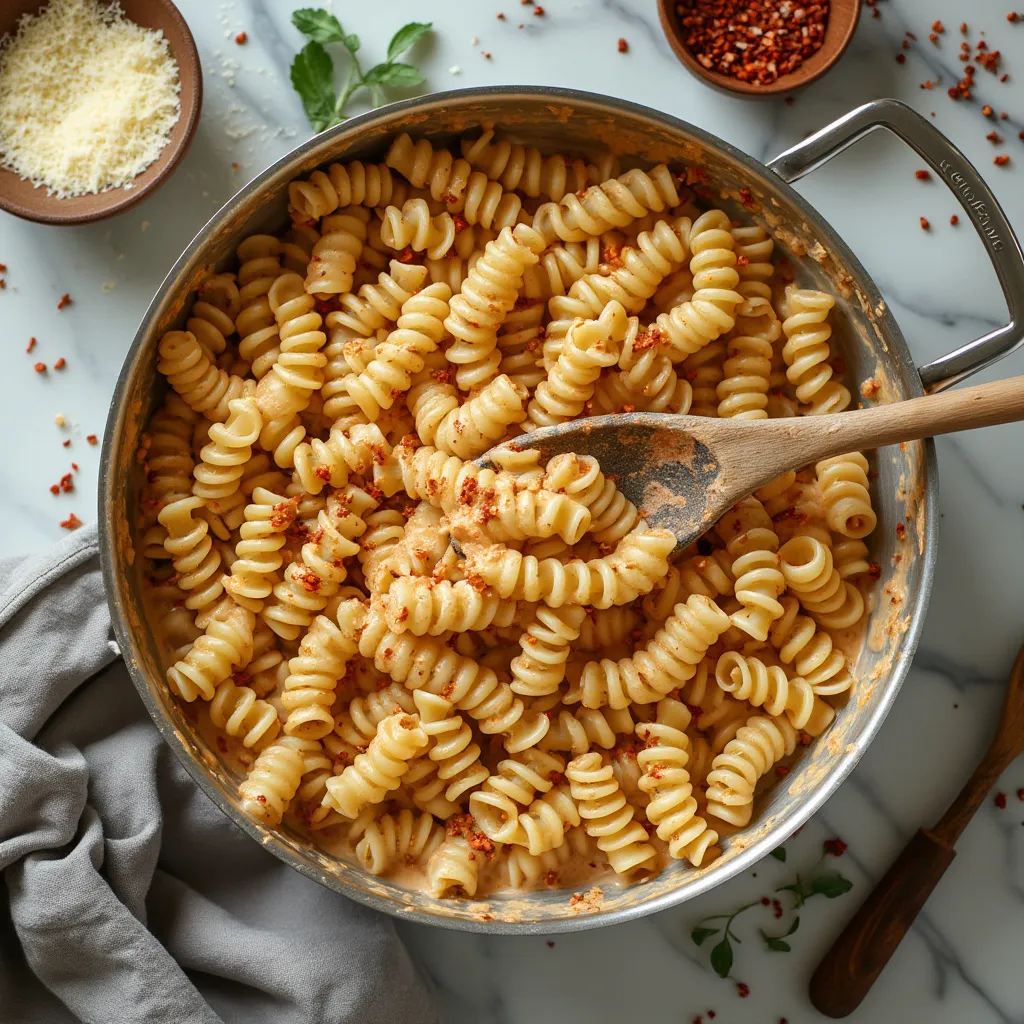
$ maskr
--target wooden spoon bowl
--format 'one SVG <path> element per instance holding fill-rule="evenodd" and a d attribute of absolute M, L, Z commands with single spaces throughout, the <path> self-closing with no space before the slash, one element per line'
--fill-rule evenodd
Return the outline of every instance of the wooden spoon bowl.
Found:
<path fill-rule="evenodd" d="M 202 76 L 199 58 L 195 43 L 184 19 L 170 0 L 119 0 L 126 17 L 142 27 L 161 31 L 168 41 L 170 52 L 179 67 L 181 113 L 157 159 L 127 185 L 94 194 L 63 198 L 49 194 L 44 186 L 35 186 L 7 168 L 0 167 L 0 208 L 19 217 L 43 223 L 63 225 L 80 224 L 100 220 L 128 209 L 155 191 L 171 174 L 186 154 L 198 124 L 202 100 Z M 0 5 L 0 38 L 15 32 L 23 15 L 36 13 L 46 4 L 40 0 L 5 0 Z"/>
<path fill-rule="evenodd" d="M 765 97 L 791 93 L 808 85 L 822 76 L 838 61 L 851 41 L 859 19 L 862 0 L 831 0 L 824 39 L 821 48 L 791 72 L 766 85 L 744 82 L 734 77 L 704 68 L 684 41 L 684 32 L 677 6 L 678 0 L 658 0 L 658 8 L 662 28 L 675 54 L 688 70 L 711 86 L 722 91 L 747 97 Z"/>

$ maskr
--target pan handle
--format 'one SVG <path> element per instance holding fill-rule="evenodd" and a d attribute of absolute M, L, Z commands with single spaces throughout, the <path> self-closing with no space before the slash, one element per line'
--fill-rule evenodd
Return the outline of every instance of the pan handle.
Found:
<path fill-rule="evenodd" d="M 894 99 L 880 99 L 856 108 L 769 162 L 768 167 L 788 183 L 794 182 L 878 128 L 886 128 L 912 147 L 927 163 L 953 193 L 977 231 L 997 275 L 1009 312 L 1009 322 L 919 369 L 926 391 L 933 392 L 949 387 L 1010 353 L 1024 341 L 1024 255 L 1012 228 L 989 187 L 962 153 L 932 124 L 906 104 Z"/>

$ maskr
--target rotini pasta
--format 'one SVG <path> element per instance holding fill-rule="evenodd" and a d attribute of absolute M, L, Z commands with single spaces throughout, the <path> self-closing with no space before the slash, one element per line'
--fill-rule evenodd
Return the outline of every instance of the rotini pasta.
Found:
<path fill-rule="evenodd" d="M 832 331 L 827 321 L 828 314 L 835 304 L 835 300 L 826 293 L 789 286 L 786 290 L 787 317 L 781 326 L 787 340 L 783 349 L 787 378 L 795 388 L 797 400 L 806 405 L 809 414 L 837 413 L 846 409 L 851 401 L 851 395 L 844 385 L 833 379 L 833 369 L 829 362 L 831 354 L 829 343 Z"/>
<path fill-rule="evenodd" d="M 868 487 L 868 462 L 861 452 L 853 452 L 816 463 L 815 470 L 827 521 L 830 528 L 846 537 L 858 540 L 872 532 L 877 524 L 877 517 L 872 508 Z"/>

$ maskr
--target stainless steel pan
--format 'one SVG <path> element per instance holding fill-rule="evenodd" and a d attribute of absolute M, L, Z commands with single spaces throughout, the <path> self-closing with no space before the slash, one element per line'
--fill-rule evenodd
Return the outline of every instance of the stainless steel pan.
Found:
<path fill-rule="evenodd" d="M 698 871 L 677 862 L 650 883 L 622 889 L 610 885 L 598 913 L 574 914 L 565 891 L 505 894 L 475 901 L 437 900 L 372 877 L 358 867 L 329 858 L 299 832 L 267 830 L 239 811 L 235 778 L 193 734 L 163 682 L 169 654 L 145 614 L 131 525 L 135 518 L 134 455 L 140 435 L 163 387 L 155 371 L 157 341 L 165 330 L 181 324 L 198 283 L 208 271 L 229 261 L 238 242 L 250 232 L 279 229 L 286 221 L 286 185 L 293 179 L 334 160 L 381 159 L 391 135 L 405 130 L 444 143 L 488 120 L 497 123 L 504 135 L 545 149 L 588 154 L 605 147 L 641 162 L 684 162 L 704 169 L 719 202 L 741 220 L 752 215 L 770 228 L 781 248 L 798 259 L 798 280 L 828 289 L 840 297 L 834 321 L 849 369 L 856 380 L 877 376 L 883 401 L 899 400 L 954 383 L 1011 351 L 1024 336 L 1024 258 L 1009 225 L 990 191 L 967 160 L 934 127 L 902 103 L 885 99 L 860 107 L 765 165 L 692 125 L 654 110 L 609 97 L 557 89 L 505 87 L 458 91 L 400 103 L 351 120 L 303 144 L 247 185 L 212 218 L 173 266 L 143 320 L 119 377 L 104 438 L 100 519 L 104 572 L 115 630 L 135 684 L 163 735 L 200 786 L 241 828 L 297 870 L 363 903 L 407 919 L 484 932 L 553 932 L 595 927 L 659 911 L 700 894 L 745 870 L 787 838 L 819 808 L 857 763 L 891 707 L 909 668 L 922 628 L 935 566 L 938 483 L 932 445 L 923 443 L 885 449 L 879 456 L 873 497 L 880 516 L 872 555 L 882 568 L 865 649 L 854 669 L 860 685 L 832 728 L 808 749 L 796 768 L 769 794 L 750 828 L 726 841 L 722 857 Z M 898 327 L 861 263 L 822 217 L 788 185 L 877 128 L 887 128 L 913 147 L 954 194 L 981 237 L 1003 289 L 1011 316 L 1008 324 L 921 368 L 915 366 Z M 894 526 L 906 522 L 907 540 L 899 544 Z"/>

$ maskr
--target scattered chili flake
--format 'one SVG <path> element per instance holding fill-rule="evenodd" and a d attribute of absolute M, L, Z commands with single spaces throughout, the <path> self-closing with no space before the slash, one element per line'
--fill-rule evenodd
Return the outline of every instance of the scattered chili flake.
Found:
<path fill-rule="evenodd" d="M 45 363 L 41 362 L 34 363 L 34 370 L 38 373 L 45 373 L 47 368 Z"/>
<path fill-rule="evenodd" d="M 35 337 L 31 337 L 26 348 L 26 353 L 31 353 L 37 344 L 37 340 Z"/>
<path fill-rule="evenodd" d="M 906 531 L 904 523 L 896 523 L 896 533 L 897 537 L 900 541 L 904 540 L 906 536 Z"/>
<path fill-rule="evenodd" d="M 961 22 L 959 27 L 960 33 L 966 35 L 968 31 L 968 27 L 966 22 Z"/>
<path fill-rule="evenodd" d="M 915 172 L 915 178 L 918 180 L 931 180 L 931 175 L 929 171 L 925 169 L 920 169 Z"/>
<path fill-rule="evenodd" d="M 75 530 L 83 525 L 82 521 L 72 512 L 67 518 L 59 523 L 60 527 L 70 530 Z"/>
<path fill-rule="evenodd" d="M 505 20 L 505 14 L 502 12 L 498 12 L 496 16 L 498 20 Z"/>
<path fill-rule="evenodd" d="M 904 64 L 906 59 L 905 55 L 902 52 L 896 55 L 895 59 L 898 64 Z"/>
<path fill-rule="evenodd" d="M 981 109 L 981 113 L 986 117 L 992 117 L 994 112 L 992 106 L 985 104 Z"/>
<path fill-rule="evenodd" d="M 60 357 L 54 362 L 53 366 L 54 370 L 62 370 L 66 365 L 66 360 L 64 357 Z"/>
<path fill-rule="evenodd" d="M 1019 140 L 1020 138 L 1023 142 L 1024 140 L 1024 130 L 1021 130 L 1018 134 Z"/>
<path fill-rule="evenodd" d="M 909 39 L 916 41 L 917 37 L 914 33 L 910 31 L 906 31 L 905 36 Z"/>
<path fill-rule="evenodd" d="M 1008 73 L 1003 73 L 999 78 L 999 82 L 1003 83 L 1007 82 L 1009 77 Z"/>
<path fill-rule="evenodd" d="M 238 173 L 241 168 L 240 163 L 236 162 L 232 162 L 232 169 L 234 173 Z"/>
<path fill-rule="evenodd" d="M 994 144 L 999 144 L 1003 142 L 1004 138 L 995 131 L 992 131 L 986 134 L 986 139 Z"/>
<path fill-rule="evenodd" d="M 931 33 L 928 37 L 929 41 L 933 43 L 937 43 L 938 37 L 936 33 Z"/>
<path fill-rule="evenodd" d="M 54 495 L 58 495 L 60 490 L 59 485 L 55 484 L 49 486 L 50 493 Z"/>
<path fill-rule="evenodd" d="M 762 897 L 760 901 L 763 906 L 769 906 L 771 901 L 768 897 Z"/>
<path fill-rule="evenodd" d="M 747 998 L 751 992 L 748 984 L 741 982 L 737 982 L 735 987 L 740 998 Z"/>
<path fill-rule="evenodd" d="M 628 52 L 629 46 L 626 38 L 620 37 L 617 42 L 617 51 L 620 53 L 624 53 Z"/>
<path fill-rule="evenodd" d="M 1006 807 L 1007 800 L 1005 792 L 996 792 L 994 799 L 994 803 L 997 808 L 1002 809 Z"/>
<path fill-rule="evenodd" d="M 929 231 L 930 229 L 930 223 L 927 218 L 922 216 L 919 219 L 922 230 Z"/>
<path fill-rule="evenodd" d="M 491 55 L 492 56 L 490 51 L 481 51 L 481 55 L 486 59 L 491 59 Z"/>
<path fill-rule="evenodd" d="M 904 39 L 901 44 L 902 48 L 905 49 L 909 49 L 909 43 L 907 39 Z"/>
<path fill-rule="evenodd" d="M 65 293 L 59 300 L 57 305 L 57 309 L 60 310 L 64 309 L 66 306 L 70 305 L 72 301 L 69 294 Z"/>
<path fill-rule="evenodd" d="M 787 105 L 792 105 L 795 101 L 795 96 L 786 96 L 784 99 L 784 103 Z"/>
<path fill-rule="evenodd" d="M 713 1010 L 708 1010 L 707 1013 L 708 1018 L 713 1020 L 716 1016 L 716 1012 Z"/>
<path fill-rule="evenodd" d="M 71 446 L 72 442 L 70 438 L 63 440 L 62 445 L 63 447 L 68 448 Z"/>
<path fill-rule="evenodd" d="M 551 940 L 547 940 L 547 943 L 546 943 L 549 948 L 554 948 L 555 946 L 555 942 Z"/>
<path fill-rule="evenodd" d="M 824 840 L 824 850 L 826 854 L 837 857 L 843 856 L 849 846 L 845 842 L 838 838 Z"/>
<path fill-rule="evenodd" d="M 91 434 L 87 435 L 86 439 L 89 444 L 94 446 L 97 445 L 98 441 L 97 435 Z"/>
<path fill-rule="evenodd" d="M 545 14 L 545 10 L 541 5 L 536 5 L 533 12 L 533 16 L 542 16 Z"/>
<path fill-rule="evenodd" d="M 457 234 L 469 227 L 469 222 L 460 214 L 453 214 L 452 217 Z"/>
<path fill-rule="evenodd" d="M 881 572 L 880 565 L 875 562 L 869 563 L 868 574 L 869 578 L 879 580 Z"/>
<path fill-rule="evenodd" d="M 872 17 L 877 19 L 881 18 L 881 11 L 876 7 L 872 9 Z"/>
<path fill-rule="evenodd" d="M 995 157 L 993 163 L 997 166 L 1004 166 L 1008 164 L 1010 160 L 1010 156 L 1006 154 L 1002 154 Z"/>
<path fill-rule="evenodd" d="M 1014 23 L 1018 21 L 1019 15 L 1015 12 L 1010 11 L 1006 16 L 1007 21 Z"/>
<path fill-rule="evenodd" d="M 244 31 L 240 31 L 235 37 L 235 43 L 239 45 L 244 45 L 247 41 L 247 33 Z"/>
<path fill-rule="evenodd" d="M 939 34 L 943 34 L 945 30 L 944 26 L 941 20 L 936 20 L 932 25 L 932 31 Z"/>
<path fill-rule="evenodd" d="M 691 1024 L 703 1024 L 703 1015 L 696 1015 L 692 1020 Z"/>
<path fill-rule="evenodd" d="M 957 226 L 959 222 L 958 215 L 954 214 L 950 216 L 950 226 Z"/>
<path fill-rule="evenodd" d="M 789 768 L 785 766 L 780 765 L 775 767 L 775 771 L 776 775 L 781 779 L 786 777 L 789 772 Z"/>

